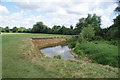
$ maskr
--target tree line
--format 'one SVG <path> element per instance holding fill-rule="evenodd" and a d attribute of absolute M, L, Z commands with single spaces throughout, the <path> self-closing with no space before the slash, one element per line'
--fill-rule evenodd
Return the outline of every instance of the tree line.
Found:
<path fill-rule="evenodd" d="M 106 35 L 108 39 L 115 38 L 117 38 L 118 32 L 118 28 L 120 24 L 119 21 L 120 23 L 120 15 L 117 16 L 114 20 L 114 24 L 107 28 L 103 29 L 99 26 L 101 26 L 101 20 L 100 16 L 95 15 L 97 14 L 90 15 L 92 14 L 87 14 L 89 15 L 85 18 L 80 18 L 78 24 L 77 22 L 74 28 L 71 24 L 69 28 L 65 27 L 64 25 L 60 26 L 61 25 L 55 25 L 51 28 L 47 26 L 42 22 L 38 22 L 32 26 L 34 27 L 32 28 L 27 29 L 24 27 L 19 27 L 21 28 L 13 27 L 11 30 L 8 26 L 4 27 L 6 28 L 0 27 L 0 31 L 2 32 L 6 32 L 8 33 L 10 32 L 17 33 L 15 32 L 20 33 L 41 33 L 56 34 L 71 35 L 76 35 L 80 34 L 85 36 L 82 37 L 89 39 L 88 37 L 91 37 L 96 36 L 96 38 L 100 38 L 101 37 L 106 38 Z"/>
<path fill-rule="evenodd" d="M 19 27 L 21 28 L 14 27 L 11 29 L 10 30 L 9 26 L 4 27 L 6 28 L 0 27 L 0 31 L 2 32 L 11 33 L 31 33 L 32 28 L 31 30 L 31 28 L 27 29 L 24 27 Z"/>

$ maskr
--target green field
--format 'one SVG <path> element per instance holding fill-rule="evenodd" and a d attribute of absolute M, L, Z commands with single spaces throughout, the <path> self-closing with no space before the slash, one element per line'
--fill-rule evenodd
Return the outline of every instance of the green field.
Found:
<path fill-rule="evenodd" d="M 16 33 L 8 33 L 10 34 L 5 33 L 3 34 L 2 35 L 2 61 L 2 77 L 5 78 L 61 78 L 65 77 L 65 78 L 69 77 L 69 78 L 73 77 L 86 78 L 117 78 L 118 76 L 118 68 L 114 68 L 110 66 L 106 65 L 106 66 L 94 63 L 90 63 L 86 61 L 81 60 L 77 61 L 69 60 L 65 60 L 50 58 L 46 57 L 42 57 L 38 55 L 39 50 L 35 48 L 35 47 L 32 42 L 31 37 L 41 37 L 58 36 L 62 36 L 62 35 L 44 34 L 40 34 Z M 28 56 L 29 53 L 32 53 L 32 56 Z"/>

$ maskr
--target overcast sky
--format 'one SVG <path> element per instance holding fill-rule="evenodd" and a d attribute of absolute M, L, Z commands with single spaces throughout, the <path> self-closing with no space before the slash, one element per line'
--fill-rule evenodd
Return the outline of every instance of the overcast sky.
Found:
<path fill-rule="evenodd" d="M 101 23 L 102 23 L 101 27 L 104 28 L 108 27 L 109 26 L 113 23 L 113 19 L 115 18 L 116 14 L 114 13 L 114 9 L 115 9 L 117 5 L 115 2 L 115 0 L 107 0 L 109 1 L 101 0 L 2 0 L 0 6 L 0 26 L 3 27 L 10 26 L 8 27 L 12 28 L 15 26 L 20 27 L 22 26 L 28 28 L 32 28 L 33 24 L 34 24 L 39 21 L 41 21 L 46 25 L 50 27 L 51 27 L 54 25 L 64 25 L 67 27 L 69 27 L 71 25 L 75 26 L 79 19 L 83 17 L 86 17 L 88 13 L 90 14 L 94 14 L 94 13 L 101 17 L 102 21 Z"/>

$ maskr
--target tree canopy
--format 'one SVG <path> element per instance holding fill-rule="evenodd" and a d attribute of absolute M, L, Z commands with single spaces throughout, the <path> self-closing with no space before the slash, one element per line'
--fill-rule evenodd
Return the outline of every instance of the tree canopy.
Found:
<path fill-rule="evenodd" d="M 101 27 L 100 29 L 101 21 L 100 17 L 95 14 L 91 15 L 92 14 L 88 14 L 87 18 L 82 18 L 78 20 L 80 21 L 76 24 L 76 28 L 75 29 L 77 34 L 79 34 L 83 28 L 89 25 L 92 25 L 90 26 L 94 28 L 96 32 L 95 33 L 97 36 L 99 34 Z"/>

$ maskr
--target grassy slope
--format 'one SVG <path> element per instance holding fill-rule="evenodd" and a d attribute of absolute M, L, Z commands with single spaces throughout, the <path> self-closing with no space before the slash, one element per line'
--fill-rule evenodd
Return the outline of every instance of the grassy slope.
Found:
<path fill-rule="evenodd" d="M 45 57 L 41 57 L 37 54 L 39 50 L 35 49 L 32 42 L 30 38 L 33 37 L 53 36 L 57 36 L 58 35 L 40 34 L 3 34 L 3 42 L 2 51 L 3 65 L 3 70 L 2 75 L 3 73 L 3 78 L 38 78 L 59 77 L 79 77 L 83 78 L 86 77 L 88 78 L 93 77 L 102 78 L 106 77 L 110 77 L 112 78 L 117 77 L 117 68 L 115 68 L 108 66 L 104 66 L 97 64 L 92 63 L 88 63 L 84 61 L 80 60 L 81 61 L 64 60 L 54 59 Z"/>
<path fill-rule="evenodd" d="M 116 67 L 118 66 L 118 47 L 109 43 L 108 41 L 91 41 L 93 42 L 89 42 L 78 44 L 76 45 L 75 50 L 78 54 L 79 54 L 77 50 L 82 50 L 85 55 L 86 53 L 88 57 L 92 59 L 101 64 L 110 65 Z"/>

